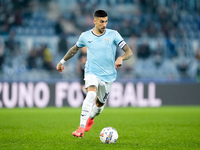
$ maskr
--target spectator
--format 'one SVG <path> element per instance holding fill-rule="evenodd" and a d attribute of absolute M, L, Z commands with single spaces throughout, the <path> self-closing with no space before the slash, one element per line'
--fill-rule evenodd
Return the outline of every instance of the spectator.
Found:
<path fill-rule="evenodd" d="M 43 64 L 43 68 L 46 70 L 55 70 L 55 67 L 53 63 L 52 58 L 50 51 L 50 50 L 47 46 L 47 44 L 42 44 L 41 47 L 40 52 L 40 56 L 42 56 Z"/>
<path fill-rule="evenodd" d="M 138 47 L 138 51 L 137 56 L 140 58 L 147 59 L 150 55 L 150 50 L 149 45 L 147 41 L 145 41 Z"/>
<path fill-rule="evenodd" d="M 5 51 L 4 46 L 4 42 L 2 38 L 0 38 L 0 75 L 2 72 L 2 68 L 4 61 L 4 55 Z"/>
<path fill-rule="evenodd" d="M 68 45 L 66 35 L 63 33 L 62 33 L 59 39 L 58 44 L 58 51 L 61 56 L 62 56 L 66 53 L 68 49 Z"/>
<path fill-rule="evenodd" d="M 56 34 L 59 35 L 60 35 L 64 32 L 61 24 L 62 24 L 62 19 L 63 18 L 59 17 L 56 22 L 54 28 Z"/>
<path fill-rule="evenodd" d="M 17 52 L 18 49 L 20 45 L 20 43 L 16 40 L 14 31 L 10 31 L 8 40 L 6 41 L 5 42 L 6 47 L 8 51 L 8 55 L 14 56 Z"/>
<path fill-rule="evenodd" d="M 32 69 L 37 68 L 37 51 L 34 47 L 30 52 L 27 59 L 27 63 L 28 67 L 27 65 L 28 69 Z"/>

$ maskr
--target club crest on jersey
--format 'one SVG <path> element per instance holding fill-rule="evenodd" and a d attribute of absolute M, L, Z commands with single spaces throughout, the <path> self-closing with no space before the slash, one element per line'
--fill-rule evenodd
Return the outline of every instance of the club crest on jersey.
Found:
<path fill-rule="evenodd" d="M 107 44 L 109 43 L 109 40 L 110 38 L 106 39 L 104 39 Z"/>

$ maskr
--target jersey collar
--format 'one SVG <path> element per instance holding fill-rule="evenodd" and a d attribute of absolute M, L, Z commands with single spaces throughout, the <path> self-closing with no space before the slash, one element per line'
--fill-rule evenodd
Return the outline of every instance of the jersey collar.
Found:
<path fill-rule="evenodd" d="M 98 37 L 102 36 L 106 33 L 106 29 L 105 32 L 100 35 L 96 35 L 93 31 L 93 28 L 91 31 L 93 35 L 94 35 Z"/>

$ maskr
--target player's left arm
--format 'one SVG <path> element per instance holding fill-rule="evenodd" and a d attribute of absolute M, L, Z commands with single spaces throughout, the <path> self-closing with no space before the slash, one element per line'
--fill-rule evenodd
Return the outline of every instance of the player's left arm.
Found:
<path fill-rule="evenodd" d="M 129 46 L 128 45 L 127 43 L 122 49 L 125 53 L 121 56 L 119 56 L 115 62 L 115 68 L 118 69 L 121 65 L 122 67 L 123 60 L 128 60 L 133 54 L 133 53 Z"/>

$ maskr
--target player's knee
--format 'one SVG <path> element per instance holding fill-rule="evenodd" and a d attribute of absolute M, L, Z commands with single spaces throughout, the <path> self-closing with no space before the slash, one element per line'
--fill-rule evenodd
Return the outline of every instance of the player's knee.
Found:
<path fill-rule="evenodd" d="M 96 104 L 97 105 L 95 106 L 100 107 L 104 106 L 105 103 L 101 103 L 97 97 Z"/>
<path fill-rule="evenodd" d="M 94 85 L 89 85 L 91 86 L 87 87 L 87 92 L 91 91 L 95 91 L 96 92 L 97 91 L 97 87 Z"/>

